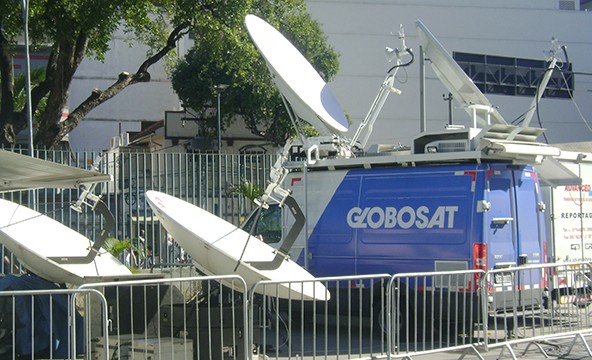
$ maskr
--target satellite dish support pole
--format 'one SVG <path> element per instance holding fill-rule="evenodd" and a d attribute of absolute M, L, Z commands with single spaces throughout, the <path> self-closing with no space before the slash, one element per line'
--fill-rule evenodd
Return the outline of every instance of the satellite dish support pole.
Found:
<path fill-rule="evenodd" d="M 420 62 L 419 66 L 420 96 L 420 133 L 425 132 L 427 127 L 426 120 L 426 105 L 425 82 L 425 57 L 423 49 L 423 46 L 420 45 L 419 48 Z"/>

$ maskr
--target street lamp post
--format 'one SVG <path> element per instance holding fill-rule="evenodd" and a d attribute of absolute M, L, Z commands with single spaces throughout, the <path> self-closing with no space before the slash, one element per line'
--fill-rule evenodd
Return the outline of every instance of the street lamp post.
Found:
<path fill-rule="evenodd" d="M 26 110 L 28 125 L 28 147 L 30 156 L 34 158 L 33 133 L 33 117 L 31 99 L 31 85 L 30 62 L 28 18 L 29 10 L 29 0 L 21 0 L 24 32 L 25 54 L 25 68 L 26 82 L 25 86 L 26 92 Z M 30 205 L 34 210 L 36 207 L 36 190 L 32 189 L 30 192 Z"/>
<path fill-rule="evenodd" d="M 21 0 L 22 9 L 23 23 L 24 27 L 25 55 L 26 87 L 27 118 L 28 122 L 29 132 L 29 148 L 30 156 L 34 158 L 33 149 L 33 120 L 31 98 L 31 90 L 30 67 L 29 39 L 28 32 L 28 24 L 29 0 Z"/>
<path fill-rule="evenodd" d="M 222 183 L 221 179 L 222 175 L 222 169 L 221 144 L 221 100 L 221 93 L 230 86 L 226 84 L 219 84 L 214 86 L 214 90 L 216 91 L 217 95 L 217 141 L 218 163 L 218 195 L 219 199 L 218 208 L 218 216 L 222 218 Z"/>

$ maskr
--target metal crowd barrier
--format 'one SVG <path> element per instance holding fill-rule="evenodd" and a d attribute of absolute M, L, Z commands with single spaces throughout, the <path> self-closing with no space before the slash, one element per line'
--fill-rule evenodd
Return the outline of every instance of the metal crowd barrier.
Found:
<path fill-rule="evenodd" d="M 230 358 L 247 359 L 254 350 L 249 348 L 248 335 L 248 311 L 246 294 L 247 290 L 244 280 L 237 276 L 220 276 L 214 277 L 201 276 L 197 277 L 123 281 L 83 285 L 81 288 L 94 288 L 104 293 L 107 300 L 109 324 L 107 334 L 92 331 L 85 336 L 90 340 L 90 355 L 92 359 L 223 359 Z M 93 309 L 88 307 L 86 311 L 93 315 L 97 312 Z"/>
<path fill-rule="evenodd" d="M 252 318 L 259 317 L 260 328 L 253 327 L 251 334 L 259 337 L 260 357 L 275 359 L 286 359 L 307 357 L 314 358 L 323 358 L 344 356 L 348 358 L 374 358 L 387 356 L 386 338 L 387 330 L 385 326 L 387 317 L 386 289 L 391 276 L 387 274 L 375 274 L 377 275 L 316 278 L 330 291 L 331 297 L 329 301 L 319 300 L 307 300 L 297 296 L 287 299 L 283 299 L 265 294 L 276 293 L 275 288 L 281 284 L 298 288 L 312 281 L 262 281 L 255 284 L 249 293 Z"/>
<path fill-rule="evenodd" d="M 488 271 L 461 271 L 401 274 L 393 276 L 389 285 L 389 305 L 391 310 L 389 330 L 389 346 L 391 357 L 410 357 L 445 351 L 461 351 L 478 355 L 497 349 L 509 353 L 515 358 L 513 347 L 526 343 L 526 351 L 534 346 L 544 353 L 541 343 L 554 339 L 573 337 L 573 342 L 567 350 L 567 354 L 571 351 L 576 341 L 581 341 L 591 357 L 592 353 L 584 337 L 592 334 L 592 285 L 590 263 L 579 263 L 534 265 L 502 268 Z"/>
<path fill-rule="evenodd" d="M 92 289 L 49 289 L 45 290 L 0 290 L 0 357 L 4 359 L 17 359 L 21 358 L 34 359 L 76 359 L 84 354 L 88 344 L 85 343 L 84 335 L 89 329 L 90 324 L 87 312 L 83 312 L 84 304 L 95 303 L 95 307 L 102 309 L 99 316 L 98 322 L 102 330 L 106 331 L 107 318 L 105 317 L 107 306 L 105 299 L 100 292 Z"/>
<path fill-rule="evenodd" d="M 520 344 L 528 344 L 527 349 L 534 345 L 543 353 L 545 352 L 539 343 L 553 339 L 572 337 L 574 341 L 581 340 L 590 357 L 592 353 L 584 337 L 592 334 L 592 284 L 590 280 L 591 268 L 589 263 L 577 262 L 575 263 L 534 265 L 492 270 L 487 273 L 487 280 L 490 288 L 496 289 L 497 296 L 490 296 L 489 306 L 499 310 L 490 314 L 490 321 L 486 325 L 485 351 L 500 348 L 502 352 L 508 351 L 515 359 L 513 346 Z M 528 281 L 541 278 L 544 289 L 538 288 L 538 281 Z M 573 347 L 573 342 L 564 355 L 569 354 Z"/>
<path fill-rule="evenodd" d="M 483 342 L 483 334 L 479 327 L 486 321 L 486 316 L 483 311 L 483 302 L 482 289 L 486 271 L 478 270 L 435 272 L 397 274 L 390 280 L 388 290 L 388 302 L 390 306 L 389 327 L 390 332 L 389 347 L 391 354 L 407 357 L 417 354 L 437 351 L 443 349 L 454 351 L 465 349 L 474 349 L 476 344 Z"/>
<path fill-rule="evenodd" d="M 510 267 L 486 272 L 481 270 L 317 278 L 330 292 L 331 300 L 307 300 L 297 294 L 288 299 L 277 297 L 277 286 L 288 284 L 296 289 L 313 281 L 261 281 L 249 289 L 243 279 L 237 276 L 196 276 L 175 278 L 173 273 L 162 274 L 162 278 L 89 284 L 71 290 L 61 289 L 25 291 L 0 291 L 0 357 L 44 359 L 70 358 L 101 359 L 225 359 L 360 358 L 364 359 L 407 358 L 441 352 L 473 353 L 482 359 L 482 354 L 496 350 L 510 353 L 515 359 L 518 346 L 545 351 L 542 345 L 553 339 L 571 339 L 568 352 L 580 341 L 592 357 L 586 338 L 592 334 L 592 289 L 590 264 L 571 263 Z M 21 318 L 26 309 L 31 314 Z"/>

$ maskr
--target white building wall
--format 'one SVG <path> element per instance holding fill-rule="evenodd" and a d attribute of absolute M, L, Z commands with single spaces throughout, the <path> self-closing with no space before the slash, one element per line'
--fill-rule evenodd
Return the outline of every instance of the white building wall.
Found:
<path fill-rule="evenodd" d="M 554 0 L 505 0 L 501 1 L 473 0 L 374 0 L 370 1 L 348 0 L 307 0 L 309 11 L 322 23 L 329 42 L 340 54 L 340 72 L 330 86 L 353 122 L 348 135 L 352 135 L 360 121 L 364 118 L 391 64 L 387 63 L 384 54 L 384 46 L 399 47 L 396 36 L 400 23 L 404 26 L 408 45 L 417 54 L 415 64 L 399 73 L 396 87 L 404 92 L 400 95 L 390 95 L 368 143 L 399 143 L 409 146 L 411 138 L 419 131 L 419 43 L 414 23 L 418 18 L 428 27 L 450 53 L 454 51 L 536 59 L 542 59 L 545 51 L 551 48 L 551 38 L 555 37 L 566 46 L 575 71 L 592 72 L 592 13 L 581 11 L 558 11 L 559 2 Z M 582 119 L 572 101 L 564 99 L 543 99 L 540 106 L 541 122 L 551 143 L 592 140 L 592 129 Z M 428 130 L 441 129 L 448 121 L 448 105 L 441 96 L 448 93 L 426 61 L 426 73 Z M 495 95 L 487 95 L 509 123 L 528 109 L 532 98 Z M 592 76 L 576 75 L 575 100 L 587 121 L 592 122 Z M 463 110 L 455 109 L 455 123 L 468 124 L 469 117 Z M 539 126 L 535 117 L 530 126 Z"/>
<path fill-rule="evenodd" d="M 550 38 L 555 37 L 567 47 L 574 71 L 592 72 L 592 12 L 559 10 L 559 0 L 333 0 L 307 0 L 309 10 L 321 23 L 330 43 L 340 54 L 340 72 L 330 86 L 353 123 L 347 135 L 352 136 L 357 126 L 366 114 L 388 70 L 393 64 L 387 63 L 384 53 L 385 46 L 399 47 L 396 36 L 400 23 L 404 26 L 408 44 L 419 56 L 419 44 L 414 21 L 420 18 L 450 53 L 454 51 L 536 59 L 543 59 L 543 51 L 550 49 Z M 131 86 L 116 97 L 92 111 L 70 135 L 72 149 L 106 149 L 110 139 L 121 131 L 138 131 L 142 120 L 154 121 L 163 119 L 165 111 L 180 110 L 178 98 L 172 90 L 170 81 L 161 64 L 151 67 L 152 82 Z M 416 55 L 416 62 L 405 71 L 400 71 L 396 85 L 404 93 L 390 96 L 376 124 L 369 143 L 395 143 L 410 144 L 410 139 L 419 132 L 419 61 Z M 72 87 L 69 105 L 72 110 L 88 96 L 93 88 L 104 89 L 115 81 L 116 76 L 122 71 L 134 72 L 145 59 L 145 50 L 138 46 L 131 52 L 121 33 L 113 42 L 104 64 L 88 60 L 82 64 Z M 592 131 L 579 114 L 573 102 L 565 99 L 543 99 L 540 108 L 541 121 L 550 142 L 554 143 L 592 140 Z M 448 120 L 448 104 L 441 98 L 447 91 L 437 79 L 430 66 L 426 64 L 427 108 L 428 130 L 441 129 Z M 495 95 L 486 95 L 509 122 L 522 114 L 530 104 L 532 98 Z M 592 122 L 592 76 L 576 75 L 575 100 L 586 120 Z M 469 118 L 463 110 L 455 108 L 455 122 L 466 124 Z M 538 125 L 535 117 L 531 125 Z"/>

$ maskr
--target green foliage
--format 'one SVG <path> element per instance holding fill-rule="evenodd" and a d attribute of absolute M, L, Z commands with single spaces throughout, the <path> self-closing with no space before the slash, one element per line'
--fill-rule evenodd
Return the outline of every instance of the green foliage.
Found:
<path fill-rule="evenodd" d="M 20 108 L 24 108 L 26 105 L 26 75 L 22 73 L 14 79 L 14 99 L 15 107 Z M 45 80 L 45 69 L 41 68 L 33 68 L 30 73 L 31 83 L 31 87 L 35 86 Z M 38 123 L 40 120 L 41 115 L 45 109 L 47 102 L 47 95 L 40 100 L 40 101 L 34 112 L 33 117 L 35 122 Z"/>
<path fill-rule="evenodd" d="M 145 258 L 144 251 L 136 246 L 134 244 L 130 239 L 125 239 L 121 240 L 113 237 L 108 237 L 102 247 L 102 248 L 108 252 L 116 258 L 120 258 L 126 251 L 135 251 L 139 259 Z M 128 266 L 132 272 L 136 272 L 135 268 Z"/>
<path fill-rule="evenodd" d="M 217 126 L 217 114 L 207 109 L 213 107 L 216 96 L 214 84 L 229 84 L 230 86 L 221 97 L 222 127 L 226 128 L 240 117 L 251 132 L 277 145 L 282 145 L 287 139 L 296 134 L 276 86 L 273 82 L 263 59 L 253 44 L 241 19 L 241 23 L 233 22 L 232 26 L 215 21 L 211 24 L 197 27 L 195 44 L 183 60 L 178 63 L 172 74 L 173 87 L 184 104 L 196 111 L 199 117 L 206 120 L 205 124 L 210 130 L 205 133 L 214 133 L 213 129 Z M 261 17 L 277 28 L 299 49 L 326 81 L 332 80 L 338 70 L 338 57 L 335 51 L 327 44 L 319 23 L 310 16 L 303 1 L 299 0 L 270 1 L 253 1 L 252 7 L 242 8 Z"/>
<path fill-rule="evenodd" d="M 122 240 L 112 237 L 108 237 L 103 245 L 103 249 L 107 251 L 112 255 L 117 258 L 124 253 L 124 251 L 134 248 L 132 244 L 131 240 L 127 239 Z"/>
<path fill-rule="evenodd" d="M 33 48 L 40 48 L 74 40 L 82 33 L 87 33 L 89 40 L 87 52 L 102 60 L 108 48 L 113 33 L 121 23 L 137 28 L 141 22 L 139 14 L 146 14 L 148 9 L 154 9 L 151 1 L 114 0 L 104 1 L 82 0 L 44 0 L 40 1 L 29 1 L 28 21 L 29 25 L 29 38 Z M 22 34 L 23 25 L 22 12 L 20 1 L 4 1 L 0 7 L 0 21 L 4 35 L 10 43 L 15 44 L 17 35 Z M 169 1 L 161 1 L 162 6 L 166 8 L 171 6 Z"/>
<path fill-rule="evenodd" d="M 232 85 L 222 97 L 224 113 L 222 127 L 226 126 L 237 118 L 230 114 L 239 115 L 251 131 L 277 144 L 282 144 L 294 131 L 279 94 L 272 82 L 262 59 L 249 38 L 242 22 L 248 13 L 257 14 L 275 26 L 299 48 L 326 80 L 330 80 L 338 70 L 337 54 L 327 45 L 319 24 L 308 14 L 303 0 L 279 0 L 271 2 L 264 0 L 111 0 L 107 1 L 85 0 L 29 0 L 28 24 L 31 49 L 49 49 L 50 53 L 45 80 L 34 86 L 32 104 L 37 120 L 37 133 L 35 141 L 36 146 L 54 146 L 66 134 L 76 127 L 92 109 L 109 100 L 128 86 L 150 80 L 149 67 L 164 58 L 172 66 L 175 59 L 176 40 L 191 29 L 196 44 L 183 61 L 175 65 L 173 76 L 174 88 L 184 102 L 208 118 L 207 128 L 215 128 L 217 114 L 204 111 L 216 101 L 212 85 L 224 83 Z M 103 60 L 112 43 L 115 31 L 122 30 L 130 46 L 139 43 L 147 45 L 147 59 L 135 69 L 125 69 L 130 77 L 113 75 L 118 79 L 109 88 L 94 90 L 76 109 L 70 109 L 70 115 L 66 121 L 60 122 L 62 109 L 67 103 L 71 83 L 80 64 L 87 57 Z M 15 0 L 0 1 L 0 65 L 2 97 L 0 112 L 0 143 L 7 145 L 14 144 L 16 133 L 26 127 L 25 105 L 18 95 L 14 97 L 9 55 L 14 53 L 23 30 L 22 4 Z"/>
<path fill-rule="evenodd" d="M 67 103 L 70 85 L 79 66 L 85 57 L 103 60 L 116 30 L 121 27 L 136 35 L 133 39 L 158 47 L 162 47 L 162 41 L 171 29 L 160 26 L 159 17 L 152 14 L 181 12 L 174 1 L 153 1 L 119 0 L 100 1 L 88 0 L 41 0 L 28 2 L 28 37 L 31 50 L 42 49 L 50 51 L 45 80 L 33 85 L 31 102 L 37 124 L 36 144 L 42 146 L 52 146 L 83 119 L 85 113 L 81 112 L 71 123 L 60 123 L 62 110 Z M 27 127 L 25 101 L 13 88 L 17 86 L 13 79 L 10 58 L 22 43 L 24 22 L 21 2 L 14 0 L 0 1 L 0 65 L 2 97 L 0 112 L 0 142 L 6 145 L 13 145 L 15 140 L 14 134 Z M 100 105 L 98 101 L 84 110 L 87 114 L 93 107 Z"/>
<path fill-rule="evenodd" d="M 48 79 L 33 90 L 33 111 L 40 111 L 38 130 L 35 141 L 38 146 L 54 146 L 63 136 L 76 127 L 88 112 L 119 93 L 127 86 L 150 80 L 149 67 L 164 58 L 170 65 L 175 57 L 176 41 L 192 27 L 197 36 L 219 34 L 221 28 L 235 28 L 240 25 L 250 5 L 250 0 L 208 0 L 204 1 L 182 0 L 38 0 L 29 2 L 28 20 L 29 38 L 32 50 L 37 48 L 50 49 L 49 62 L 46 71 Z M 114 74 L 114 86 L 89 93 L 87 99 L 75 109 L 70 109 L 70 116 L 65 122 L 60 122 L 62 108 L 68 103 L 68 94 L 72 80 L 81 62 L 87 57 L 103 60 L 112 43 L 115 31 L 123 30 L 129 45 L 147 44 L 147 59 L 135 69 L 125 69 L 131 76 L 122 78 Z M 15 134 L 27 126 L 24 106 L 11 97 L 13 84 L 9 56 L 15 52 L 24 28 L 21 2 L 14 0 L 0 1 L 0 74 L 2 94 L 0 113 L 0 142 L 6 145 L 13 144 Z M 40 108 L 38 101 L 42 98 L 47 98 L 47 106 Z"/>
<path fill-rule="evenodd" d="M 234 185 L 230 188 L 230 192 L 244 196 L 249 200 L 254 201 L 258 198 L 263 194 L 263 189 L 256 184 L 252 183 L 245 179 L 243 179 L 238 185 Z"/>

